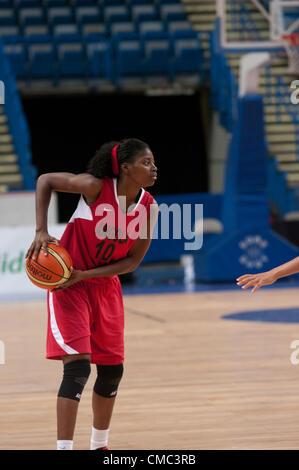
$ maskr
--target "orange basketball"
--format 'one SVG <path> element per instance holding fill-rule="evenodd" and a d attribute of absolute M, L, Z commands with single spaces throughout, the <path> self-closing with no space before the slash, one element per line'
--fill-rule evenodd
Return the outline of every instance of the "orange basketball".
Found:
<path fill-rule="evenodd" d="M 54 243 L 48 243 L 47 249 L 48 253 L 46 257 L 42 249 L 41 249 L 36 259 L 28 258 L 26 261 L 26 272 L 28 277 L 32 283 L 41 288 L 50 290 L 66 282 L 69 278 L 71 274 L 72 260 L 69 254 L 65 248 Z"/>

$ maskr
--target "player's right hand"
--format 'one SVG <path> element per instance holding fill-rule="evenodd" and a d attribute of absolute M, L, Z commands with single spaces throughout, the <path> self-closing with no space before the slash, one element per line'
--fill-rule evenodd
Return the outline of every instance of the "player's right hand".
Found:
<path fill-rule="evenodd" d="M 56 238 L 49 235 L 48 232 L 44 231 L 45 232 L 36 232 L 36 234 L 35 238 L 27 252 L 25 256 L 26 260 L 28 258 L 36 259 L 39 253 L 40 249 L 42 249 L 43 250 L 45 255 L 47 255 L 47 247 L 48 243 L 54 243 L 58 245 L 59 245 L 59 240 L 56 239 Z"/>
<path fill-rule="evenodd" d="M 242 286 L 242 289 L 246 289 L 249 287 L 253 287 L 252 292 L 254 292 L 261 287 L 267 285 L 273 284 L 277 279 L 274 272 L 270 271 L 269 271 L 257 274 L 247 274 L 243 275 L 238 278 L 237 279 L 237 284 L 238 286 Z"/>

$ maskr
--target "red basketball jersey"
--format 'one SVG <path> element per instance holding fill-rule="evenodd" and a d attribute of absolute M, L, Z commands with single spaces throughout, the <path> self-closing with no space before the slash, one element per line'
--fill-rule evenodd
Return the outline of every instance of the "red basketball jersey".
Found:
<path fill-rule="evenodd" d="M 87 270 L 124 258 L 138 237 L 142 228 L 148 219 L 153 198 L 149 193 L 142 188 L 139 199 L 133 208 L 126 213 L 121 210 L 119 199 L 117 193 L 117 179 L 104 178 L 102 181 L 102 189 L 98 200 L 89 207 L 81 194 L 78 205 L 67 226 L 60 241 L 60 245 L 66 248 L 72 257 L 74 269 Z"/>

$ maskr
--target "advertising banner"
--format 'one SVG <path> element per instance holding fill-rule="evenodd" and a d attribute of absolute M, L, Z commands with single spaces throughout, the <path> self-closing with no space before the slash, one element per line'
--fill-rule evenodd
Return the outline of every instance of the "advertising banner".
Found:
<path fill-rule="evenodd" d="M 19 296 L 42 295 L 42 291 L 47 292 L 33 285 L 28 278 L 25 271 L 25 255 L 33 240 L 35 235 L 35 226 L 20 226 L 18 227 L 0 227 L 0 239 L 1 243 L 0 248 L 0 300 L 8 298 L 17 300 Z M 65 228 L 65 224 L 49 225 L 49 234 L 59 240 Z"/>

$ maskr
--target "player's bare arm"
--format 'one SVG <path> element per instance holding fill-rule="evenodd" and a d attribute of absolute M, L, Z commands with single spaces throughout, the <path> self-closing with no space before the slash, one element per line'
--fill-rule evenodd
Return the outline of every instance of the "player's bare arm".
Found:
<path fill-rule="evenodd" d="M 261 273 L 255 274 L 247 274 L 240 276 L 237 280 L 237 285 L 242 286 L 243 290 L 253 286 L 252 292 L 254 292 L 259 288 L 263 286 L 270 285 L 277 281 L 279 279 L 299 272 L 299 257 L 298 257 L 269 271 Z"/>
<path fill-rule="evenodd" d="M 62 173 L 47 173 L 40 176 L 37 181 L 36 190 L 36 234 L 34 240 L 26 254 L 26 258 L 31 256 L 35 259 L 38 255 L 40 248 L 44 250 L 45 256 L 47 253 L 47 244 L 50 242 L 59 243 L 57 239 L 48 234 L 47 218 L 49 205 L 51 197 L 52 191 L 80 194 L 84 195 L 88 204 L 90 205 L 96 201 L 100 193 L 102 185 L 101 180 L 87 173 L 77 175 L 70 173 L 60 172 Z"/>
<path fill-rule="evenodd" d="M 55 291 L 64 289 L 77 282 L 93 278 L 102 277 L 108 277 L 121 274 L 125 274 L 134 271 L 140 264 L 149 248 L 152 238 L 153 230 L 157 220 L 159 210 L 156 200 L 151 206 L 151 210 L 147 220 L 147 224 L 145 224 L 146 236 L 144 237 L 139 237 L 129 251 L 126 257 L 118 261 L 89 270 L 81 271 L 73 269 L 72 274 L 68 282 L 67 282 L 53 290 Z"/>

